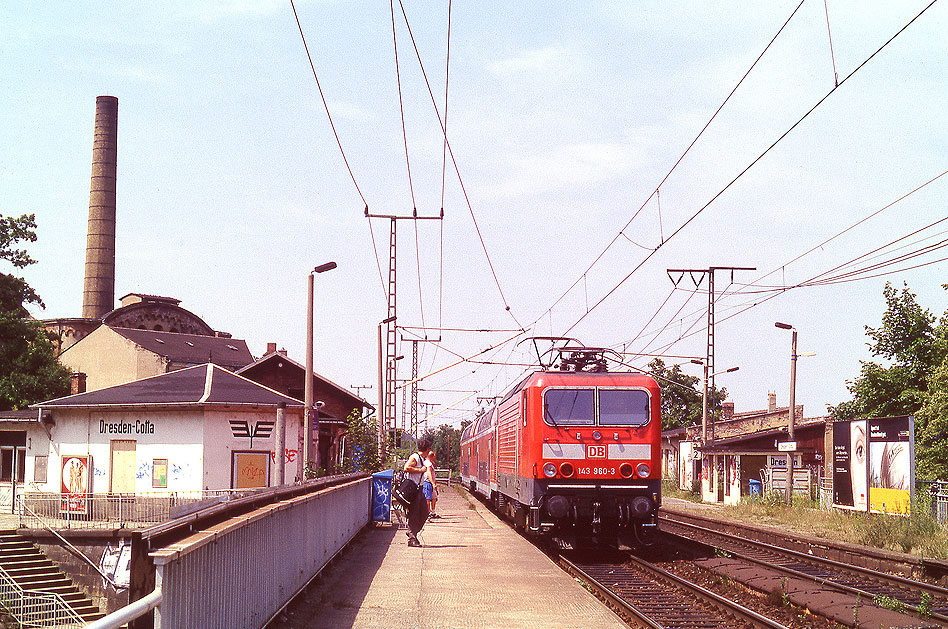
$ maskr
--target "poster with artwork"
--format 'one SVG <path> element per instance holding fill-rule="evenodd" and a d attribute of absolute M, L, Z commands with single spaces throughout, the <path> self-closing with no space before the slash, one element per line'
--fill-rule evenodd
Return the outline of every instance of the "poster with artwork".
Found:
<path fill-rule="evenodd" d="M 896 417 L 838 422 L 833 423 L 833 474 L 834 506 L 856 510 L 908 514 L 914 482 L 914 422 L 911 416 Z"/>
<path fill-rule="evenodd" d="M 81 514 L 87 513 L 90 484 L 92 459 L 89 455 L 62 457 L 61 484 L 61 506 L 60 510 L 62 513 Z"/>
<path fill-rule="evenodd" d="M 694 460 L 696 442 L 682 441 L 679 445 L 679 489 L 686 491 L 691 491 L 695 479 L 694 474 L 695 467 Z"/>
<path fill-rule="evenodd" d="M 914 446 L 912 417 L 903 417 L 868 419 L 867 424 L 869 440 L 869 508 L 875 512 L 906 514 L 910 512 L 912 490 L 914 486 Z"/>

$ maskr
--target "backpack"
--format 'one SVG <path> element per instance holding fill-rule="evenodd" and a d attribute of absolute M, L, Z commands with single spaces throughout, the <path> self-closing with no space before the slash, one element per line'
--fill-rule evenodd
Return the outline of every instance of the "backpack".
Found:
<path fill-rule="evenodd" d="M 394 476 L 393 483 L 392 495 L 395 500 L 407 509 L 416 498 L 419 490 L 418 484 L 412 479 L 407 477 L 403 468 Z"/>

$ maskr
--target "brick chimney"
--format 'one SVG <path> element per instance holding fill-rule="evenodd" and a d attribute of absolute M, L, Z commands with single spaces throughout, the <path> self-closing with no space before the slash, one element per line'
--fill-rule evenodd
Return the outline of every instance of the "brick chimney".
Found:
<path fill-rule="evenodd" d="M 88 223 L 82 317 L 89 319 L 98 319 L 114 309 L 116 210 L 117 127 L 118 115 L 118 98 L 111 96 L 99 96 L 96 100 L 96 106 Z"/>
<path fill-rule="evenodd" d="M 70 383 L 70 394 L 77 394 L 86 392 L 86 386 L 87 374 L 80 372 L 75 372 L 71 374 Z"/>
<path fill-rule="evenodd" d="M 725 421 L 733 419 L 734 415 L 734 411 L 735 407 L 733 402 L 722 402 L 722 420 Z"/>
<path fill-rule="evenodd" d="M 277 349 L 277 344 L 274 342 L 268 342 L 267 345 L 266 350 L 266 354 L 264 355 L 268 355 L 276 353 Z"/>
<path fill-rule="evenodd" d="M 777 410 L 776 393 L 770 392 L 772 393 L 768 393 L 768 412 L 774 413 Z"/>

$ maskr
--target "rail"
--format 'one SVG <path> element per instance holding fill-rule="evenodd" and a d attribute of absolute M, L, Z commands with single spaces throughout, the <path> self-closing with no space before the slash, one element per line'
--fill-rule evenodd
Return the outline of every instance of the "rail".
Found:
<path fill-rule="evenodd" d="M 0 568 L 0 602 L 5 610 L 12 616 L 21 627 L 55 627 L 60 628 L 83 627 L 85 622 L 66 602 L 58 593 L 28 590 L 17 584 L 5 569 Z"/>

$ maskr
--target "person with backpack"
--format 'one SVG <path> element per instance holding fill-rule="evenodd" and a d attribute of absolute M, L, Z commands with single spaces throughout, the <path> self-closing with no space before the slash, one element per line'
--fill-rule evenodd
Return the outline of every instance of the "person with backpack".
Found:
<path fill-rule="evenodd" d="M 421 486 L 428 469 L 426 463 L 430 450 L 431 445 L 429 439 L 421 438 L 417 444 L 417 452 L 413 453 L 404 466 L 405 478 L 414 481 L 417 490 L 408 507 L 408 546 L 415 547 L 422 546 L 416 537 L 427 520 L 429 512 L 427 499 L 421 490 Z"/>

